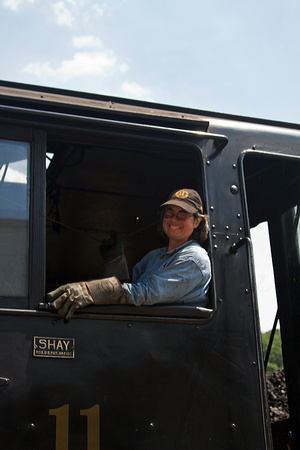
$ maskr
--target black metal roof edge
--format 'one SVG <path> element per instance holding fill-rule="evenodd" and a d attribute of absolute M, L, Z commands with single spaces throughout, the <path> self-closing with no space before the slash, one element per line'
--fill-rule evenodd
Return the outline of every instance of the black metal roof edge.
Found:
<path fill-rule="evenodd" d="M 213 118 L 243 122 L 287 128 L 296 129 L 300 129 L 300 124 L 274 120 L 230 114 L 184 107 L 151 102 L 104 95 L 63 89 L 59 88 L 48 87 L 40 85 L 36 85 L 0 80 L 0 86 L 1 86 L 13 89 L 19 89 L 36 92 L 42 92 L 64 96 L 94 100 L 94 101 L 111 102 L 116 104 L 129 105 L 135 107 L 154 109 L 164 111 L 169 111 L 184 114 L 188 114 L 196 116 L 201 116 L 206 119 Z"/>
<path fill-rule="evenodd" d="M 133 123 L 150 124 L 162 126 L 167 126 L 171 128 L 186 129 L 202 131 L 208 131 L 209 120 L 198 115 L 185 114 L 179 109 L 176 111 L 166 107 L 155 108 L 155 104 L 151 104 L 146 102 L 141 102 L 94 94 L 84 93 L 53 88 L 47 88 L 40 86 L 34 86 L 0 81 L 0 98 L 3 105 L 21 107 L 25 109 L 38 109 L 41 111 L 54 111 L 58 112 L 68 111 L 73 114 L 108 118 L 112 120 L 119 120 Z"/>

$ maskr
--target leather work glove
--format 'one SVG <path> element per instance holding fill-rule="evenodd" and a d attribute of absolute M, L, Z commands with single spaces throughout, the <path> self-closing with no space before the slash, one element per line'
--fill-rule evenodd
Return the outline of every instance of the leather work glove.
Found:
<path fill-rule="evenodd" d="M 99 247 L 99 251 L 102 258 L 103 263 L 103 267 L 102 276 L 105 278 L 114 276 L 118 278 L 121 282 L 129 281 L 129 273 L 126 258 L 124 252 L 124 246 L 122 234 L 115 231 L 116 230 L 110 230 L 110 239 L 105 239 Z"/>
<path fill-rule="evenodd" d="M 75 310 L 94 304 L 96 305 L 119 304 L 126 304 L 126 301 L 123 289 L 118 279 L 114 277 L 102 279 L 85 282 L 72 283 L 61 286 L 55 290 L 47 294 L 47 309 L 53 310 L 57 310 L 58 314 L 68 320 L 73 316 Z"/>

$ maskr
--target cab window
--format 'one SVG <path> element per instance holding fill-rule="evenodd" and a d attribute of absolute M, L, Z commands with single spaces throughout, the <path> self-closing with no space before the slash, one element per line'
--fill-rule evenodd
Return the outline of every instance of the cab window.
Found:
<path fill-rule="evenodd" d="M 103 272 L 102 261 L 99 248 L 103 240 L 109 237 L 110 229 L 123 234 L 125 252 L 130 276 L 133 267 L 149 250 L 167 245 L 157 230 L 160 218 L 160 206 L 172 191 L 182 187 L 197 189 L 203 196 L 202 173 L 202 159 L 199 149 L 190 145 L 138 139 L 98 139 L 88 145 L 82 136 L 76 141 L 62 143 L 57 140 L 49 141 L 47 150 L 52 156 L 47 169 L 47 290 L 49 291 L 67 282 L 101 278 Z M 135 308 L 135 314 L 139 314 L 140 308 Z"/>
<path fill-rule="evenodd" d="M 20 142 L 0 139 L 0 245 L 1 249 L 0 256 L 0 271 L 1 275 L 0 292 L 0 297 L 26 297 L 28 294 L 28 264 L 29 242 L 29 158 L 30 144 L 25 142 Z"/>

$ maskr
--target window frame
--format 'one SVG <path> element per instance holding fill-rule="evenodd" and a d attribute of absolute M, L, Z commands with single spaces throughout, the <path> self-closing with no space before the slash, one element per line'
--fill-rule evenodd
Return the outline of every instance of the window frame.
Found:
<path fill-rule="evenodd" d="M 210 286 L 209 302 L 210 306 L 206 308 L 184 305 L 169 305 L 165 304 L 149 306 L 141 306 L 137 307 L 128 305 L 111 305 L 87 307 L 80 311 L 76 311 L 76 318 L 83 318 L 88 316 L 90 319 L 121 320 L 156 322 L 187 323 L 207 323 L 214 317 L 217 307 L 215 286 L 212 278 Z M 206 188 L 205 159 L 202 150 L 202 146 L 192 140 L 186 139 L 176 140 L 164 135 L 159 136 L 155 135 L 151 136 L 132 133 L 132 130 L 126 128 L 125 132 L 122 130 L 116 130 L 114 137 L 118 142 L 122 137 L 127 140 L 127 147 L 128 141 L 133 141 L 132 148 L 138 148 L 143 141 L 147 142 L 151 141 L 151 145 L 170 145 L 181 146 L 193 148 L 197 169 L 198 177 L 202 177 L 203 196 L 207 205 L 206 192 Z M 75 141 L 78 142 L 84 142 L 89 145 L 93 145 L 102 139 L 111 138 L 111 132 L 107 133 L 107 130 L 91 131 L 85 130 L 75 131 L 75 135 L 68 132 L 62 134 L 58 130 L 49 134 L 47 141 L 55 141 L 60 142 L 60 137 L 64 143 Z M 211 259 L 211 243 L 209 237 L 208 242 L 208 252 Z M 205 136 L 205 146 L 209 140 L 209 136 Z M 172 133 L 178 130 L 171 130 Z M 203 135 L 200 140 L 203 142 Z"/>
<path fill-rule="evenodd" d="M 29 242 L 28 265 L 28 295 L 20 297 L 0 296 L 0 307 L 10 309 L 36 309 L 38 304 L 44 296 L 45 282 L 45 216 L 45 160 L 46 138 L 46 131 L 39 129 L 34 129 L 30 127 L 23 127 L 0 124 L 0 138 L 6 140 L 22 142 L 26 142 L 30 145 L 28 172 L 30 183 L 29 214 Z"/>

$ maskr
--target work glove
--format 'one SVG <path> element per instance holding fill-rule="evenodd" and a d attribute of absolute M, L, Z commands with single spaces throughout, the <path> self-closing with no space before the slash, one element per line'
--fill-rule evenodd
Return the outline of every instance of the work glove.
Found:
<path fill-rule="evenodd" d="M 83 308 L 89 305 L 126 304 L 126 301 L 123 289 L 118 279 L 114 277 L 102 279 L 85 282 L 72 283 L 61 286 L 55 290 L 47 294 L 47 309 L 56 310 L 60 316 L 65 318 L 66 321 L 70 320 L 76 310 Z"/>
<path fill-rule="evenodd" d="M 124 246 L 122 234 L 115 231 L 116 230 L 110 230 L 110 239 L 105 239 L 99 247 L 99 251 L 102 258 L 103 263 L 103 267 L 102 276 L 105 278 L 114 276 L 118 278 L 121 282 L 129 281 L 129 273 L 126 258 L 124 252 Z"/>

